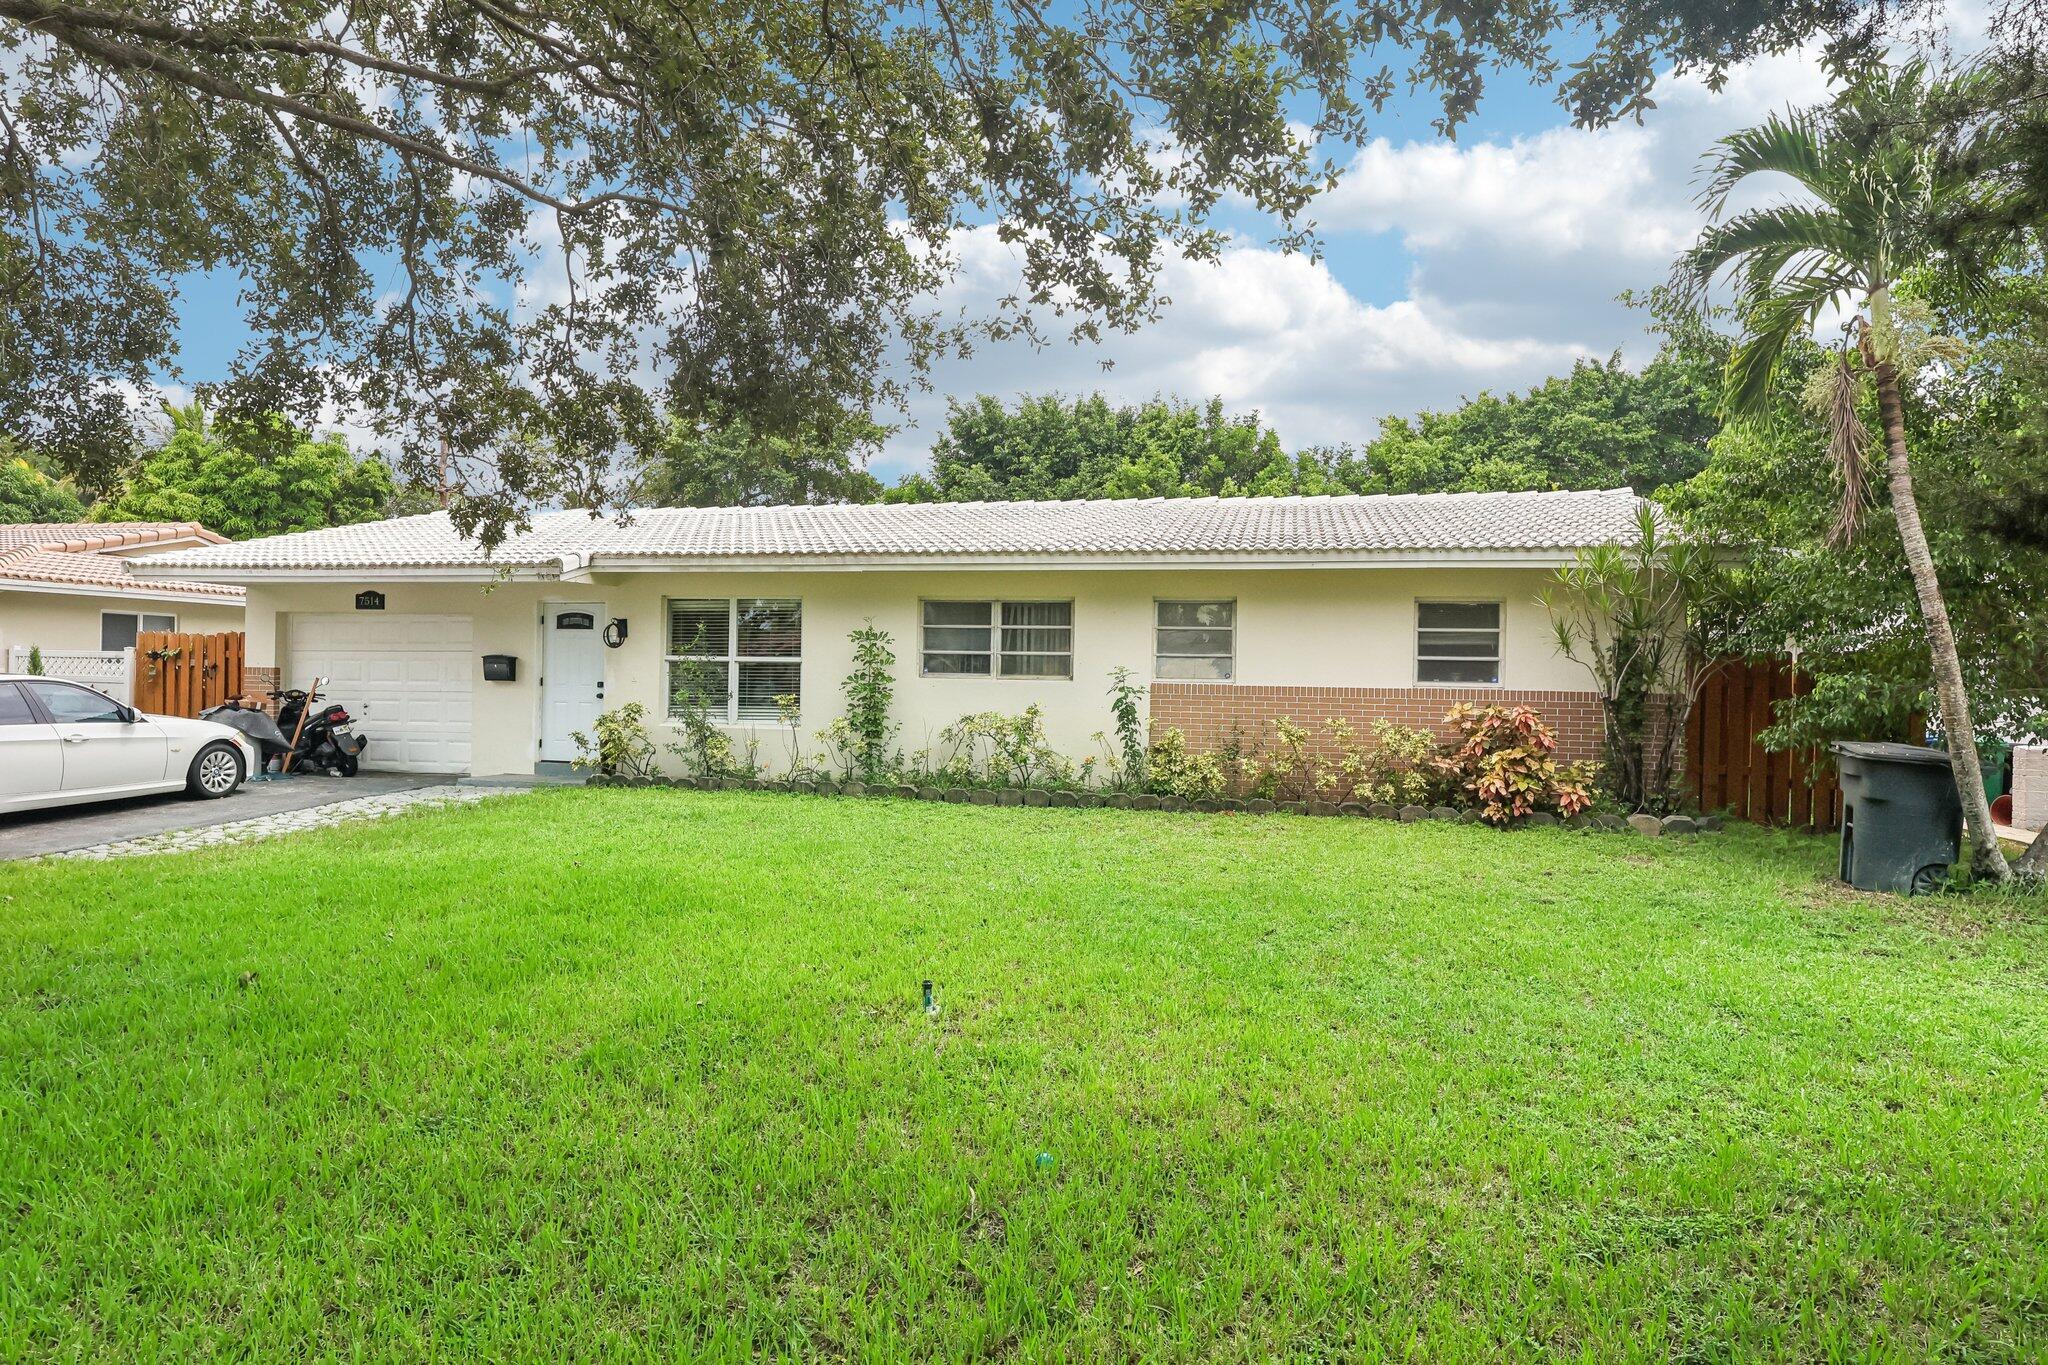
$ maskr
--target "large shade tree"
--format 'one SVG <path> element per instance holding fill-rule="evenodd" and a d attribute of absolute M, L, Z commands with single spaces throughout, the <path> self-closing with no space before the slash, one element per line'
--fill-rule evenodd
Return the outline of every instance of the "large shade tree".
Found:
<path fill-rule="evenodd" d="M 1732 275 L 1743 337 L 1728 361 L 1725 406 L 1737 418 L 1766 415 L 1781 359 L 1833 309 L 1851 308 L 1841 343 L 1810 392 L 1829 429 L 1829 450 L 1841 483 L 1836 539 L 1853 537 L 1883 487 L 1904 552 L 1926 641 L 1939 708 L 1978 873 L 2003 882 L 2012 876 L 1995 835 L 1978 756 L 1977 733 L 1953 627 L 1923 521 L 1907 439 L 1906 387 L 1915 366 L 1929 356 L 1928 338 L 1899 316 L 1895 296 L 1903 276 L 1936 265 L 1944 248 L 1940 227 L 1980 200 L 1987 187 L 1967 169 L 1984 158 L 1958 154 L 1937 133 L 1927 111 L 1952 99 L 1953 87 L 1929 83 L 1924 67 L 1912 64 L 1866 77 L 1827 108 L 1778 115 L 1723 140 L 1709 159 L 1702 204 L 1718 218 L 1680 262 L 1679 275 L 1696 289 Z M 1800 200 L 1727 213 L 1731 197 L 1756 175 L 1788 176 L 1803 191 Z M 1875 441 L 1865 423 L 1865 390 L 1874 400 L 1880 434 Z"/>
<path fill-rule="evenodd" d="M 124 394 L 172 369 L 179 282 L 200 271 L 238 279 L 250 343 L 215 397 L 226 414 L 281 412 L 306 425 L 331 402 L 374 415 L 418 482 L 433 484 L 444 444 L 469 481 L 458 518 L 491 530 L 526 498 L 603 502 L 609 460 L 656 445 L 669 412 L 688 422 L 738 412 L 762 430 L 829 442 L 900 392 L 903 371 L 978 336 L 1033 331 L 1048 311 L 1082 334 L 1148 320 L 1163 258 L 1216 251 L 1211 212 L 1228 197 L 1268 215 L 1283 246 L 1308 242 L 1310 205 L 1375 110 L 1403 89 L 1436 97 L 1448 133 L 1477 105 L 1486 75 L 1506 69 L 1558 82 L 1559 99 L 1586 124 L 1642 112 L 1661 65 L 1708 72 L 1824 34 L 1839 62 L 1869 54 L 1901 7 L 1856 0 L 1513 0 L 1168 5 L 1095 0 L 1054 8 L 1028 0 L 833 0 L 732 5 L 695 0 L 365 0 L 340 7 L 271 0 L 0 0 L 0 425 L 75 463 L 126 444 Z M 933 304 L 966 227 L 994 229 L 1022 255 L 1020 288 L 993 318 L 942 316 Z"/>

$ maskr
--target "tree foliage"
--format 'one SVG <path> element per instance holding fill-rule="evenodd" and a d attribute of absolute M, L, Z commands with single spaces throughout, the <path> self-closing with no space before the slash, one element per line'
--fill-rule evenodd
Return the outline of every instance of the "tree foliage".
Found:
<path fill-rule="evenodd" d="M 1727 366 L 1724 411 L 1740 422 L 1768 418 L 1780 362 L 1829 310 L 1846 305 L 1852 311 L 1842 338 L 1803 393 L 1808 410 L 1826 426 L 1830 481 L 1839 491 L 1827 538 L 1836 545 L 1852 543 L 1866 509 L 1886 493 L 1907 567 L 1976 870 L 2003 883 L 2012 875 L 1994 834 L 1980 771 L 1971 689 L 1916 484 L 1906 413 L 1912 390 L 1954 364 L 1962 345 L 1920 324 L 1895 297 L 1908 274 L 1950 264 L 1937 225 L 1998 191 L 1974 178 L 1947 149 L 1951 142 L 1992 145 L 2004 137 L 1996 123 L 1931 138 L 1917 126 L 1962 82 L 1934 77 L 1918 62 L 1869 72 L 1825 108 L 1790 111 L 1723 138 L 1707 159 L 1701 203 L 1714 219 L 1678 265 L 1679 277 L 1701 291 L 1726 275 L 1733 281 L 1742 335 Z M 1730 198 L 1759 175 L 1791 177 L 1802 193 L 1795 201 L 1729 213 Z M 1881 441 L 1866 423 L 1867 399 L 1874 399 Z M 2003 225 L 1972 245 L 2013 236 Z M 1973 290 L 1984 283 L 1972 274 L 1961 282 Z"/>
<path fill-rule="evenodd" d="M 387 515 L 396 494 L 391 472 L 380 458 L 354 456 L 339 437 L 314 438 L 274 416 L 255 422 L 210 420 L 202 407 L 169 410 L 173 429 L 164 445 L 144 457 L 115 497 L 93 509 L 96 520 L 196 521 L 234 540 L 373 520 Z"/>
<path fill-rule="evenodd" d="M 989 396 L 950 405 L 945 431 L 933 447 L 931 472 L 912 476 L 884 494 L 893 501 L 933 501 L 1533 490 L 1632 486 L 1644 492 L 1688 478 L 1705 464 L 1728 342 L 1658 291 L 1651 300 L 1662 341 L 1657 355 L 1638 372 L 1614 358 L 1586 362 L 1521 394 L 1482 394 L 1453 409 L 1384 420 L 1379 435 L 1364 445 L 1312 446 L 1289 454 L 1258 414 L 1230 415 L 1218 398 L 1198 406 L 1168 398 L 1116 407 L 1099 394 L 1077 400 L 1049 395 L 1022 398 L 1010 407 Z"/>
<path fill-rule="evenodd" d="M 85 505 L 69 482 L 52 474 L 44 462 L 22 451 L 0 437 L 0 523 L 71 522 L 83 520 L 86 510 Z"/>
<path fill-rule="evenodd" d="M 1453 410 L 1387 419 L 1363 452 L 1363 470 L 1351 492 L 1509 491 L 1630 487 L 1645 493 L 1689 478 L 1705 465 L 1708 442 L 1717 428 L 1718 373 L 1728 343 L 1696 322 L 1672 316 L 1660 297 L 1657 305 L 1665 338 L 1657 355 L 1638 372 L 1625 367 L 1618 353 L 1604 362 L 1581 360 L 1568 375 L 1554 377 L 1521 394 L 1481 394 Z"/>
<path fill-rule="evenodd" d="M 1914 590 L 1897 536 L 1863 535 L 1841 544 L 1831 536 L 1838 510 L 1825 426 L 1797 400 L 1804 378 L 1831 358 L 1808 341 L 1788 355 L 1771 404 L 1774 420 L 1733 426 L 1714 439 L 1707 469 L 1669 498 L 1687 525 L 1737 551 L 1736 594 L 1728 619 L 1737 651 L 1758 656 L 1793 652 L 1813 691 L 1784 704 L 1765 738 L 1774 749 L 1905 734 L 1912 716 L 1931 714 L 1927 647 L 1912 605 Z M 1938 275 L 1920 275 L 1908 287 L 1933 301 L 1938 327 L 1970 343 L 1971 363 L 1927 378 L 1906 406 L 1907 427 L 1932 555 L 1955 627 L 1974 711 L 1988 732 L 2010 739 L 2048 736 L 2048 520 L 2033 507 L 2048 478 L 2048 289 L 2038 259 L 2009 261 L 1988 289 L 1957 290 Z M 1888 512 L 1888 492 L 1879 486 L 1874 514 Z"/>
<path fill-rule="evenodd" d="M 790 437 L 763 432 L 743 418 L 692 423 L 673 418 L 657 445 L 640 462 L 630 496 L 640 506 L 731 506 L 878 501 L 883 491 L 880 482 L 864 467 L 882 432 L 869 424 L 852 424 L 829 440 L 805 436 Z"/>
<path fill-rule="evenodd" d="M 1137 405 L 1113 406 L 1100 394 L 1074 400 L 1052 395 L 1023 398 L 1012 408 L 989 396 L 949 404 L 946 429 L 933 446 L 931 473 L 912 476 L 886 492 L 888 501 L 974 501 L 1224 495 L 1274 495 L 1344 491 L 1350 467 L 1324 462 L 1316 452 L 1291 457 L 1257 414 L 1231 415 L 1218 398 L 1201 405 L 1159 398 Z"/>
<path fill-rule="evenodd" d="M 1447 133 L 1474 109 L 1489 74 L 1506 69 L 1557 82 L 1558 97 L 1583 124 L 1641 113 L 1660 65 L 1708 72 L 1824 34 L 1841 62 L 1874 51 L 1896 9 L 1852 0 L 1589 0 L 1564 8 L 1546 2 L 1148 5 L 1099 0 L 1053 9 L 1018 0 L 747 5 L 364 0 L 338 9 L 291 3 L 0 1 L 8 74 L 0 100 L 0 422 L 69 463 L 127 447 L 125 389 L 173 372 L 178 281 L 196 272 L 234 273 L 253 340 L 216 396 L 227 414 L 314 416 L 325 402 L 372 414 L 416 481 L 430 485 L 445 440 L 466 480 L 460 521 L 494 532 L 529 498 L 603 501 L 610 459 L 655 445 L 665 420 L 740 411 L 763 430 L 834 442 L 846 417 L 902 395 L 891 353 L 919 365 L 978 336 L 1035 332 L 1044 313 L 1063 313 L 1078 334 L 1147 321 L 1164 256 L 1216 252 L 1212 213 L 1227 197 L 1271 218 L 1282 246 L 1307 244 L 1309 204 L 1334 181 L 1329 149 L 1363 140 L 1372 113 L 1407 88 L 1436 96 Z M 990 225 L 1023 256 L 1022 285 L 993 318 L 939 315 L 934 290 L 951 276 L 959 230 Z"/>

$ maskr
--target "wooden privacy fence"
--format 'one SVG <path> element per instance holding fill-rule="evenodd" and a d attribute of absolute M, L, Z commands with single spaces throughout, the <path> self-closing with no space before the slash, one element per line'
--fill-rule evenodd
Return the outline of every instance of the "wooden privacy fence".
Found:
<path fill-rule="evenodd" d="M 134 650 L 133 706 L 146 713 L 194 717 L 203 709 L 244 694 L 244 635 L 240 632 L 197 634 L 169 632 L 140 632 Z"/>
<path fill-rule="evenodd" d="M 1840 822 L 1840 794 L 1831 757 L 1816 750 L 1766 752 L 1755 737 L 1775 720 L 1773 704 L 1810 690 L 1811 683 L 1787 661 L 1726 659 L 1711 667 L 1687 724 L 1685 782 L 1702 811 L 1728 810 L 1736 817 L 1763 824 L 1800 826 L 1814 830 L 1835 828 Z"/>

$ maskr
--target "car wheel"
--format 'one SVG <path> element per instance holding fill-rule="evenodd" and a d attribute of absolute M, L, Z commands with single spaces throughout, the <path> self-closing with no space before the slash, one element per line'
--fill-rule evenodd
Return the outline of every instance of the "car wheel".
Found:
<path fill-rule="evenodd" d="M 204 799 L 218 799 L 233 793 L 244 780 L 244 763 L 241 755 L 231 743 L 215 743 L 204 748 L 194 759 L 188 773 L 187 791 L 191 796 Z"/>

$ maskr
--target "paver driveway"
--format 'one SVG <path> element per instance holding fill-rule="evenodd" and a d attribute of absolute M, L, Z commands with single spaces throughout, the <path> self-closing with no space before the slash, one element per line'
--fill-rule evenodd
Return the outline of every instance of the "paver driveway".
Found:
<path fill-rule="evenodd" d="M 443 775 L 363 773 L 351 778 L 296 776 L 282 781 L 248 782 L 231 797 L 210 801 L 192 800 L 180 795 L 152 796 L 0 816 L 0 859 L 34 857 L 186 829 L 196 829 L 360 798 L 448 784 L 456 779 Z"/>

